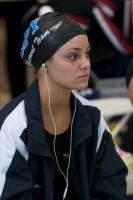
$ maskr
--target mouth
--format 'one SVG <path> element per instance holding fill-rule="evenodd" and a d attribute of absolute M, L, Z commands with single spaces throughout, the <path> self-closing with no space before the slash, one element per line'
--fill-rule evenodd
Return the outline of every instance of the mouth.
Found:
<path fill-rule="evenodd" d="M 85 80 L 89 79 L 89 75 L 87 74 L 86 74 L 79 76 L 78 79 L 81 80 Z"/>

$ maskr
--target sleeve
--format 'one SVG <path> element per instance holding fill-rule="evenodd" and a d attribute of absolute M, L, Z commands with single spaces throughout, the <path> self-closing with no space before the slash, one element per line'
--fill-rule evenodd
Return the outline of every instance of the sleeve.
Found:
<path fill-rule="evenodd" d="M 19 138 L 14 137 L 14 134 L 9 134 L 8 127 L 3 125 L 1 129 L 0 130 L 0 200 L 18 200 L 25 199 L 32 200 L 32 181 L 32 177 L 28 164 L 28 160 L 26 160 L 26 157 L 24 157 L 22 152 L 26 151 L 25 145 L 24 145 L 23 141 Z"/>
<path fill-rule="evenodd" d="M 113 140 L 111 135 L 105 127 L 105 129 L 101 135 L 102 135 L 98 150 L 97 149 L 96 158 L 96 163 L 94 173 L 93 181 L 91 191 L 91 195 L 92 199 L 97 199 L 101 200 L 105 199 L 110 200 L 126 200 L 126 182 L 127 168 L 122 160 L 117 153 L 115 147 Z"/>

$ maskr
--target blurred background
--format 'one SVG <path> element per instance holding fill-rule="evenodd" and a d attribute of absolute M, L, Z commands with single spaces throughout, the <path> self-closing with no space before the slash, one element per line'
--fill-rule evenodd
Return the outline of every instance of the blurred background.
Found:
<path fill-rule="evenodd" d="M 81 95 L 91 101 L 100 108 L 111 130 L 118 152 L 126 163 L 129 169 L 128 182 L 128 199 L 133 199 L 133 138 L 133 107 L 128 96 L 126 84 L 126 73 L 129 65 L 133 67 L 133 0 L 4 0 L 0 0 L 0 110 L 13 98 L 24 92 L 35 77 L 33 69 L 26 67 L 20 58 L 20 53 L 19 53 L 22 41 L 23 34 L 29 21 L 35 17 L 50 11 L 64 12 L 69 17 L 81 25 L 87 33 L 91 47 L 91 74 L 87 89 L 83 91 L 76 91 Z"/>

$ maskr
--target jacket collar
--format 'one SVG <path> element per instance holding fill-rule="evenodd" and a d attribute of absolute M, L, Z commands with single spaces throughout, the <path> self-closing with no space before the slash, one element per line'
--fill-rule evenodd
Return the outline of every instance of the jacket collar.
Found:
<path fill-rule="evenodd" d="M 76 112 L 75 118 L 73 124 L 73 146 L 75 149 L 77 145 L 78 146 L 81 143 L 88 138 L 90 138 L 92 135 L 92 119 L 90 113 L 88 112 L 89 108 L 88 106 L 81 105 L 83 104 L 76 98 L 77 109 Z M 72 102 L 74 105 L 74 100 L 75 96 L 76 95 L 72 94 L 72 100 L 73 98 Z"/>
<path fill-rule="evenodd" d="M 35 80 L 31 85 L 26 92 L 25 104 L 25 108 L 27 117 L 27 128 L 28 138 L 27 145 L 29 152 L 40 155 L 45 156 L 52 156 L 45 136 L 41 110 L 40 101 L 39 89 L 37 80 Z M 91 118 L 87 111 L 85 106 L 82 105 L 80 101 L 76 98 L 77 108 L 73 124 L 73 130 L 72 128 L 73 134 L 73 148 L 74 148 L 92 135 Z M 75 97 L 73 93 L 72 92 L 71 99 L 71 106 L 73 112 L 74 106 L 74 101 Z"/>
<path fill-rule="evenodd" d="M 43 122 L 41 108 L 40 104 L 40 100 L 39 89 L 37 80 L 35 80 L 28 89 L 26 93 L 25 103 L 25 107 L 27 118 L 27 128 L 28 138 L 27 145 L 28 151 L 34 154 L 36 154 L 46 156 L 50 155 L 50 153 L 48 145 L 45 138 Z"/>

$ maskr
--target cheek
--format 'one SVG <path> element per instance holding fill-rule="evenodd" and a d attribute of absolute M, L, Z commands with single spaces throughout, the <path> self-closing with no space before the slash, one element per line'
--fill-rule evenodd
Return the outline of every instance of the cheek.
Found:
<path fill-rule="evenodd" d="M 62 80 L 62 82 L 65 82 L 73 80 L 74 78 L 75 73 L 74 70 L 72 70 L 68 68 L 63 68 L 59 70 L 57 74 L 58 80 Z"/>
<path fill-rule="evenodd" d="M 71 66 L 68 66 L 64 64 L 62 64 L 58 65 L 60 64 L 52 66 L 52 69 L 49 70 L 49 73 L 52 79 L 57 82 L 60 83 L 66 83 L 66 82 L 74 79 L 74 76 L 76 72 L 72 68 Z"/>
<path fill-rule="evenodd" d="M 57 63 L 55 67 L 54 73 L 56 73 L 56 75 L 60 77 L 60 76 L 65 79 L 65 78 L 69 76 L 69 77 L 74 76 L 72 75 L 76 73 L 74 69 L 74 65 L 73 67 L 71 63 L 70 65 L 67 61 L 67 63 L 65 62 L 59 62 L 61 63 Z"/>

